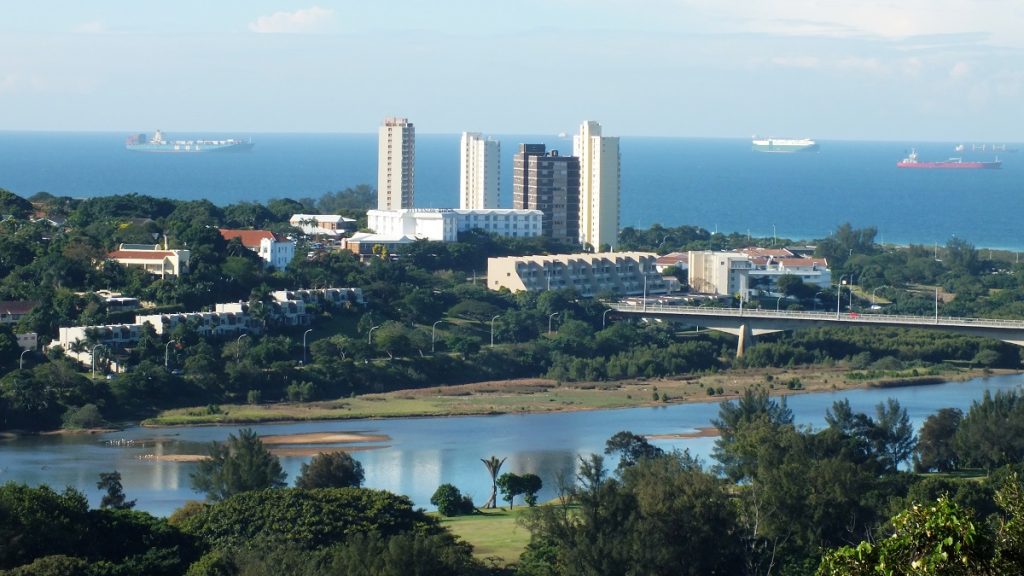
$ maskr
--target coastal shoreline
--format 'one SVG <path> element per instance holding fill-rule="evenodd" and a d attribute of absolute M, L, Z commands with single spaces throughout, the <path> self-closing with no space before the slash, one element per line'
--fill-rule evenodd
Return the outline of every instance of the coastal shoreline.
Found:
<path fill-rule="evenodd" d="M 236 426 L 324 421 L 367 420 L 398 418 L 426 418 L 567 412 L 661 406 L 686 403 L 713 403 L 737 399 L 748 387 L 763 386 L 775 397 L 859 389 L 924 386 L 991 376 L 1020 374 L 1024 371 L 950 368 L 940 373 L 908 374 L 881 374 L 875 377 L 849 378 L 855 371 L 844 368 L 803 367 L 790 369 L 743 369 L 674 379 L 640 380 L 609 382 L 564 383 L 538 378 L 496 381 L 395 391 L 301 404 L 221 405 L 222 413 L 209 414 L 201 407 L 170 410 L 139 424 L 146 427 Z"/>

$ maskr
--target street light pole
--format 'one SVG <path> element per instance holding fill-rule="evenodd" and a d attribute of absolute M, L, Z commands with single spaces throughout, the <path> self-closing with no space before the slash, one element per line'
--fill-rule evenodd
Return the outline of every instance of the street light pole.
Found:
<path fill-rule="evenodd" d="M 602 314 L 602 331 L 606 326 L 606 320 L 607 314 L 613 310 L 612 308 L 607 308 Z"/>
<path fill-rule="evenodd" d="M 777 313 L 780 312 L 780 305 L 781 301 L 784 297 L 784 294 L 783 296 L 779 296 L 777 300 L 776 311 Z"/>
<path fill-rule="evenodd" d="M 169 368 L 169 346 L 173 343 L 175 343 L 178 341 L 174 339 L 170 339 L 165 345 L 165 369 Z"/>
<path fill-rule="evenodd" d="M 240 356 L 240 342 L 243 337 L 247 337 L 249 335 L 246 333 L 241 333 L 236 340 L 236 360 L 237 362 Z"/>
<path fill-rule="evenodd" d="M 559 312 L 555 312 L 549 315 L 549 319 L 548 334 L 550 335 L 552 331 L 552 322 L 554 317 L 559 315 Z"/>
<path fill-rule="evenodd" d="M 938 295 L 938 287 L 936 287 L 935 290 L 935 322 L 937 325 L 938 321 L 938 302 L 939 304 Z"/>
<path fill-rule="evenodd" d="M 431 339 L 431 352 L 434 353 L 435 349 L 435 337 L 436 329 L 437 325 L 445 321 L 443 320 L 438 320 L 432 324 Z"/>
<path fill-rule="evenodd" d="M 888 287 L 888 285 L 883 285 L 877 287 L 872 290 L 871 304 L 873 307 L 876 303 L 876 295 L 878 290 Z"/>
<path fill-rule="evenodd" d="M 105 346 L 102 344 L 98 344 L 93 346 L 91 355 L 92 367 L 92 379 L 95 379 L 96 363 L 96 350 Z"/>
<path fill-rule="evenodd" d="M 493 347 L 494 345 L 494 325 L 495 321 L 501 314 L 493 316 L 490 322 L 490 346 Z"/>
<path fill-rule="evenodd" d="M 646 311 L 647 307 L 647 272 L 645 269 L 644 273 L 643 294 L 643 310 Z"/>
<path fill-rule="evenodd" d="M 381 327 L 383 325 L 377 325 L 371 327 L 368 332 L 368 345 L 372 345 L 372 332 L 376 329 Z"/>
<path fill-rule="evenodd" d="M 23 360 L 24 354 L 30 351 L 29 349 L 24 349 L 21 353 L 19 357 L 19 370 L 23 370 Z"/>
<path fill-rule="evenodd" d="M 841 276 L 837 285 L 837 304 L 836 317 L 838 320 L 840 316 L 841 298 L 841 292 L 843 284 L 843 280 L 848 275 L 841 275 Z"/>
<path fill-rule="evenodd" d="M 307 360 L 307 339 L 306 341 L 307 335 L 314 329 L 307 329 L 303 334 L 303 364 L 306 364 Z"/>

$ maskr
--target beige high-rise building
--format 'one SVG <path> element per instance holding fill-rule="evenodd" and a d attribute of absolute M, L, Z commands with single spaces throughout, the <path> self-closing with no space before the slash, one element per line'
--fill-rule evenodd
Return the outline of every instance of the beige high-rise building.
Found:
<path fill-rule="evenodd" d="M 415 144 L 415 126 L 405 118 L 397 117 L 387 117 L 379 129 L 378 180 L 378 210 L 392 210 L 414 208 Z"/>
<path fill-rule="evenodd" d="M 580 133 L 574 136 L 574 156 L 579 158 L 580 168 L 579 225 L 581 243 L 589 246 L 596 251 L 601 251 L 605 246 L 616 248 L 618 241 L 620 202 L 620 162 L 619 137 L 602 137 L 600 124 L 593 121 L 586 121 L 581 124 Z"/>
<path fill-rule="evenodd" d="M 460 167 L 460 209 L 485 209 L 500 208 L 500 141 L 483 137 L 480 133 L 463 132 L 461 140 Z"/>

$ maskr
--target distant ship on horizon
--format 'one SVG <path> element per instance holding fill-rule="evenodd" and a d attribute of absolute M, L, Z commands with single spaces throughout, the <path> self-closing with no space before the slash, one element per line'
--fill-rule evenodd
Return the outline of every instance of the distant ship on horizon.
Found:
<path fill-rule="evenodd" d="M 787 153 L 811 151 L 817 151 L 819 147 L 815 140 L 807 138 L 797 139 L 759 138 L 755 135 L 752 139 L 752 150 L 761 152 L 780 153 Z"/>
<path fill-rule="evenodd" d="M 1000 169 L 1003 163 L 997 159 L 991 162 L 971 161 L 965 161 L 961 158 L 957 157 L 951 158 L 945 161 L 931 162 L 925 162 L 919 161 L 915 149 L 912 149 L 908 157 L 901 160 L 895 165 L 899 168 L 910 169 Z"/>
<path fill-rule="evenodd" d="M 254 145 L 251 139 L 247 141 L 238 139 L 202 140 L 166 140 L 162 132 L 158 129 L 151 138 L 147 138 L 147 134 L 143 133 L 130 136 L 126 143 L 126 149 L 130 151 L 158 153 L 198 153 L 221 152 L 241 152 L 251 150 Z"/>

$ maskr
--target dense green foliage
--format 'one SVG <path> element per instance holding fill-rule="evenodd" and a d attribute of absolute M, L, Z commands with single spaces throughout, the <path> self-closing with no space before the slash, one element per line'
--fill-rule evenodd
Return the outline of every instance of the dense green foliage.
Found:
<path fill-rule="evenodd" d="M 237 437 L 231 433 L 225 443 L 213 442 L 208 449 L 208 458 L 199 462 L 194 472 L 190 475 L 192 486 L 195 490 L 206 493 L 211 500 L 219 501 L 243 492 L 283 487 L 286 475 L 278 459 L 267 450 L 253 429 L 241 429 Z"/>
<path fill-rule="evenodd" d="M 413 531 L 436 534 L 440 529 L 436 522 L 420 510 L 415 509 L 408 498 L 383 491 L 358 488 L 340 488 L 307 490 L 290 488 L 244 492 L 207 506 L 184 519 L 180 524 L 183 531 L 196 536 L 217 548 L 256 547 L 263 542 L 286 541 L 307 548 L 320 548 L 344 541 L 353 534 L 375 532 L 387 536 Z"/>
<path fill-rule="evenodd" d="M 467 495 L 463 495 L 457 487 L 448 483 L 439 485 L 430 499 L 430 503 L 436 507 L 439 514 L 449 517 L 474 513 L 475 509 L 471 497 Z"/>
<path fill-rule="evenodd" d="M 324 488 L 361 487 L 365 474 L 361 463 L 356 460 L 347 452 L 339 451 L 340 452 L 319 453 L 310 462 L 301 464 L 300 473 L 296 480 L 296 487 L 305 489 Z"/>
<path fill-rule="evenodd" d="M 141 512 L 112 509 L 90 509 L 84 495 L 69 488 L 60 494 L 45 486 L 37 488 L 9 483 L 0 487 L 0 571 L 23 566 L 15 574 L 81 574 L 92 576 L 115 574 L 130 576 L 181 575 L 191 561 L 197 558 L 198 542 L 163 520 Z"/>

